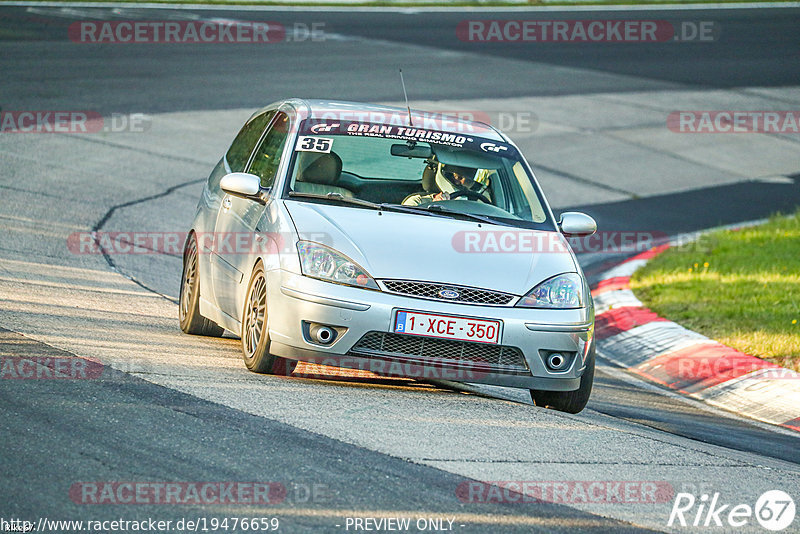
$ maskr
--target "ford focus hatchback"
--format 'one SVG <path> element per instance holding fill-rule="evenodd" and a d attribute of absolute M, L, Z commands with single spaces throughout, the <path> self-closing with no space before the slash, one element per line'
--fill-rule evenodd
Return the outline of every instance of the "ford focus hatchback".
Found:
<path fill-rule="evenodd" d="M 527 162 L 510 139 L 490 125 L 444 116 L 368 104 L 290 99 L 275 103 L 255 113 L 245 124 L 206 182 L 184 251 L 179 317 L 183 332 L 217 337 L 227 330 L 241 337 L 244 363 L 253 372 L 290 374 L 298 361 L 364 370 L 380 375 L 490 384 L 528 389 L 535 405 L 576 413 L 587 404 L 594 374 L 594 309 L 586 281 L 566 238 L 594 233 L 596 224 L 589 216 L 569 211 L 556 221 Z"/>

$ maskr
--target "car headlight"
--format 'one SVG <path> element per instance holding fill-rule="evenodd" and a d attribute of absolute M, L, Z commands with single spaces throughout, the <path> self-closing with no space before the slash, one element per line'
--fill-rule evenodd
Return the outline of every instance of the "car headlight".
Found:
<path fill-rule="evenodd" d="M 584 284 L 580 275 L 576 273 L 565 273 L 551 278 L 541 283 L 520 299 L 516 306 L 520 307 L 543 308 L 559 309 L 580 308 L 585 305 Z"/>
<path fill-rule="evenodd" d="M 332 282 L 359 287 L 379 290 L 379 287 L 375 281 L 364 269 L 344 255 L 328 247 L 316 243 L 305 241 L 299 241 L 297 245 L 300 259 L 302 274 L 306 276 Z"/>

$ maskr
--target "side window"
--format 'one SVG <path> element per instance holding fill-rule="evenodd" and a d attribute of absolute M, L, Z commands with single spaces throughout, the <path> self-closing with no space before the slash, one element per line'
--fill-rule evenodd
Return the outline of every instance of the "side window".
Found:
<path fill-rule="evenodd" d="M 236 137 L 228 151 L 225 157 L 232 172 L 242 172 L 244 169 L 255 146 L 264 130 L 276 112 L 274 110 L 263 113 L 252 118 L 245 124 Z"/>
<path fill-rule="evenodd" d="M 511 189 L 512 204 L 515 205 L 513 213 L 525 219 L 538 223 L 546 221 L 546 215 L 544 209 L 539 201 L 530 178 L 525 171 L 521 163 L 517 161 L 513 167 L 513 173 L 520 187 L 518 189 L 513 187 Z M 524 195 L 524 199 L 520 197 Z"/>
<path fill-rule="evenodd" d="M 267 134 L 256 152 L 254 159 L 249 171 L 250 173 L 260 177 L 262 187 L 271 187 L 274 183 L 281 157 L 288 134 L 289 119 L 287 115 L 283 113 L 279 113 L 276 117 L 270 130 Z"/>

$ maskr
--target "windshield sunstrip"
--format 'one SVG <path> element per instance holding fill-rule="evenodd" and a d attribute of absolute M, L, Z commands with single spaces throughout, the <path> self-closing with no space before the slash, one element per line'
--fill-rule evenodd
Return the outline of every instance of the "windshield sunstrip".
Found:
<path fill-rule="evenodd" d="M 316 135 L 322 134 L 367 137 L 375 137 L 405 141 L 421 141 L 482 152 L 510 159 L 518 159 L 517 150 L 511 144 L 500 141 L 483 138 L 467 132 L 456 132 L 422 128 L 406 125 L 381 124 L 377 123 L 349 121 L 339 121 L 308 119 L 302 123 L 300 131 L 301 135 L 311 134 Z"/>

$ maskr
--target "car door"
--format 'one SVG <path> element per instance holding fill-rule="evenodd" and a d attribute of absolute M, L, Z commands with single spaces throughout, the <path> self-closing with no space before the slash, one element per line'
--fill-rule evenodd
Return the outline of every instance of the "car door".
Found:
<path fill-rule="evenodd" d="M 223 164 L 220 175 L 214 180 L 209 182 L 209 205 L 214 211 L 207 230 L 211 232 L 211 236 L 204 235 L 200 242 L 202 249 L 201 260 L 204 264 L 203 269 L 210 273 L 209 282 L 214 296 L 213 303 L 222 311 L 222 303 L 231 297 L 220 292 L 225 285 L 225 280 L 231 277 L 237 278 L 236 269 L 228 262 L 230 254 L 220 254 L 219 240 L 214 232 L 218 218 L 223 206 L 230 206 L 229 196 L 219 188 L 219 182 L 223 175 L 232 172 L 243 172 L 246 168 L 255 149 L 276 112 L 273 108 L 254 115 L 246 122 L 239 132 L 223 158 Z"/>
<path fill-rule="evenodd" d="M 218 214 L 215 228 L 216 248 L 215 274 L 213 278 L 215 285 L 214 290 L 219 308 L 225 313 L 239 320 L 243 303 L 243 292 L 240 287 L 249 282 L 250 267 L 253 263 L 253 257 L 261 246 L 256 240 L 260 237 L 255 233 L 256 226 L 264 212 L 265 206 L 257 201 L 224 194 Z M 244 170 L 259 177 L 263 188 L 271 188 L 275 180 L 279 163 L 288 134 L 288 115 L 279 111 L 274 116 Z"/>

